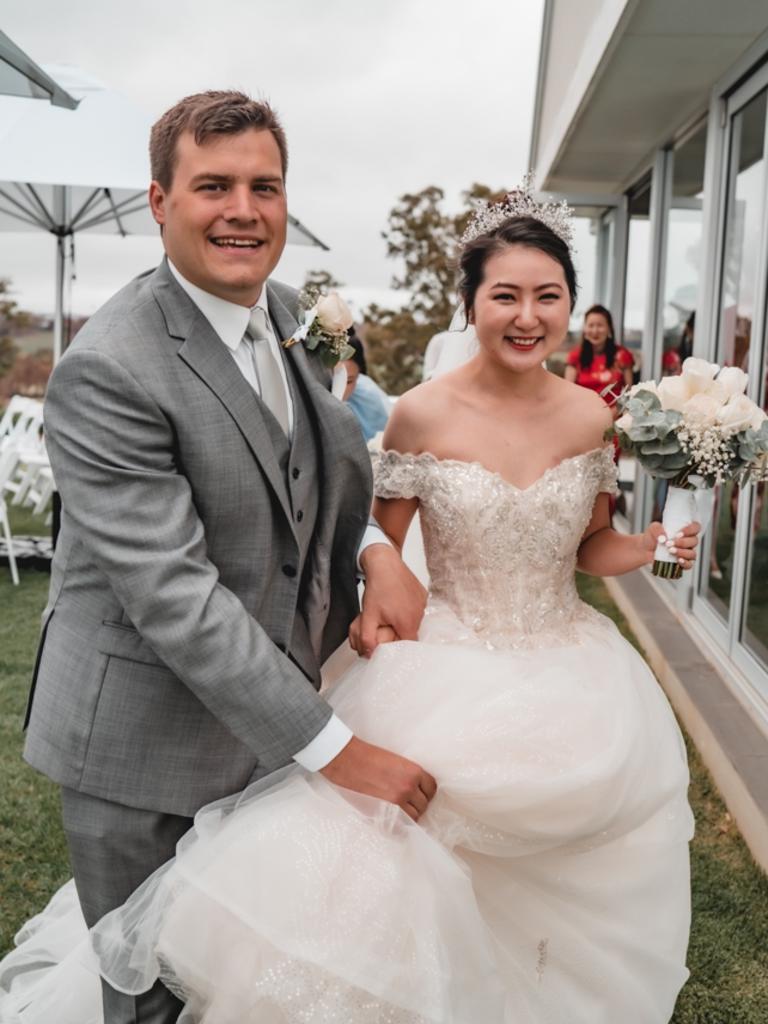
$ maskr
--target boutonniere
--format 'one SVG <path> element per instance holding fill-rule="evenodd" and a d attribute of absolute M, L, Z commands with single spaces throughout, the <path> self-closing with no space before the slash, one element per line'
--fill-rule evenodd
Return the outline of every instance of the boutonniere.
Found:
<path fill-rule="evenodd" d="M 309 351 L 318 350 L 321 359 L 328 368 L 332 369 L 341 361 L 349 359 L 355 352 L 348 342 L 348 330 L 353 324 L 353 317 L 347 305 L 334 290 L 325 295 L 320 295 L 316 290 L 311 292 L 303 292 L 298 299 L 303 310 L 302 323 L 294 334 L 282 343 L 285 348 L 289 348 L 301 341 Z"/>

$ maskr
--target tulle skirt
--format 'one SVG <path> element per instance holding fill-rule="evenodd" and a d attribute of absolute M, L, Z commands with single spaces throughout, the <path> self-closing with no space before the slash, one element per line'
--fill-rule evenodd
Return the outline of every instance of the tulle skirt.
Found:
<path fill-rule="evenodd" d="M 683 743 L 671 711 L 650 670 L 607 619 L 586 619 L 577 644 L 533 650 L 491 649 L 462 630 L 448 609 L 432 606 L 417 642 L 389 643 L 341 677 L 329 700 L 359 738 L 396 751 L 423 765 L 438 780 L 439 792 L 418 825 L 394 806 L 335 787 L 293 766 L 201 811 L 170 864 L 156 872 L 123 907 L 104 918 L 91 934 L 101 969 L 115 988 L 139 993 L 159 977 L 187 1003 L 182 1020 L 202 1024 L 597 1024 L 665 1024 L 683 982 L 690 913 L 688 847 L 693 821 L 686 797 L 688 775 Z M 41 1024 L 46 1018 L 18 1017 L 23 1024 Z"/>

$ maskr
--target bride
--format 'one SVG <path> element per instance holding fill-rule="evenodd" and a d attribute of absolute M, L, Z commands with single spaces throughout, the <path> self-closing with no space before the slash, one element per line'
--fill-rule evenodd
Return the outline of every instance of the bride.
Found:
<path fill-rule="evenodd" d="M 607 497 L 617 489 L 613 450 L 602 441 L 612 418 L 600 398 L 547 372 L 542 363 L 565 337 L 576 288 L 567 221 L 559 208 L 536 206 L 524 192 L 478 214 L 465 236 L 461 258 L 461 296 L 480 346 L 470 362 L 407 393 L 397 404 L 375 467 L 377 520 L 397 546 L 419 509 L 431 584 L 419 641 L 384 643 L 345 674 L 329 696 L 335 710 L 360 738 L 419 761 L 438 782 L 437 794 L 417 822 L 394 805 L 336 787 L 328 779 L 293 766 L 201 811 L 174 858 L 90 933 L 99 969 L 121 991 L 140 993 L 160 978 L 186 1003 L 180 1021 L 202 1024 L 642 1024 L 667 1023 L 687 974 L 685 960 L 690 917 L 688 844 L 694 826 L 686 797 L 688 774 L 682 739 L 670 708 L 646 664 L 609 621 L 578 600 L 573 573 L 620 574 L 650 563 L 662 527 L 654 523 L 640 536 L 619 535 L 610 526 Z M 71 889 L 62 891 L 5 964 L 0 986 L 15 974 L 17 1011 L 0 1009 L 3 1022 L 82 1024 L 100 1019 L 98 989 L 87 941 L 68 954 L 77 915 Z M 687 569 L 693 564 L 698 527 L 694 524 L 667 542 Z M 46 958 L 59 966 L 35 971 Z"/>

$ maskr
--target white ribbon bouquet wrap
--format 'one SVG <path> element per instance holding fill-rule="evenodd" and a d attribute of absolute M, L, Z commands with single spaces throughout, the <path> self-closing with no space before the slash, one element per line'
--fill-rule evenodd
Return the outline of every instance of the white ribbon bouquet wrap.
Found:
<path fill-rule="evenodd" d="M 721 367 L 693 356 L 684 362 L 681 375 L 636 384 L 619 398 L 620 416 L 609 433 L 618 437 L 622 450 L 633 454 L 651 477 L 669 480 L 669 486 L 662 521 L 666 537 L 672 539 L 688 522 L 699 521 L 704 530 L 711 519 L 714 486 L 735 479 L 742 485 L 768 478 L 768 416 L 746 394 L 748 379 L 743 371 L 735 367 Z M 677 579 L 683 574 L 680 565 L 664 544 L 658 544 L 654 557 L 653 574 L 664 578 Z"/>

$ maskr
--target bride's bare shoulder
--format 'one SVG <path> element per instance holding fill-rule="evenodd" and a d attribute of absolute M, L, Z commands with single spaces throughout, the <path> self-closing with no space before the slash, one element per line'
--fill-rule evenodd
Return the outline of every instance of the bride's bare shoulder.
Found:
<path fill-rule="evenodd" d="M 430 449 L 429 440 L 434 431 L 434 424 L 442 421 L 450 406 L 450 391 L 441 379 L 422 383 L 403 394 L 396 402 L 384 435 L 383 448 L 406 452 L 418 453 Z"/>
<path fill-rule="evenodd" d="M 579 435 L 579 445 L 587 449 L 597 447 L 604 442 L 605 431 L 613 424 L 613 415 L 610 408 L 597 393 L 563 379 L 560 383 L 561 414 L 570 425 L 569 429 Z"/>

